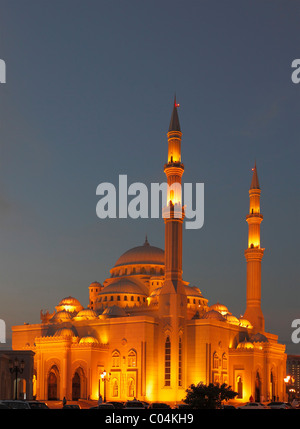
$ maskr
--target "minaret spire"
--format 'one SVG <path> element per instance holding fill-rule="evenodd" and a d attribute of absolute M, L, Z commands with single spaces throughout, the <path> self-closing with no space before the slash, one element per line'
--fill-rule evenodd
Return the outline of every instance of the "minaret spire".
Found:
<path fill-rule="evenodd" d="M 176 100 L 176 95 L 175 93 L 174 100 L 174 104 L 171 118 L 169 128 L 169 132 L 172 131 L 181 131 L 180 126 L 178 114 L 177 107 L 178 109 L 179 105 Z"/>
<path fill-rule="evenodd" d="M 250 189 L 260 189 L 259 184 L 258 178 L 256 165 L 256 161 L 255 160 L 255 164 L 254 168 L 252 168 L 253 173 L 252 177 L 252 181 L 251 184 Z"/>
<path fill-rule="evenodd" d="M 260 247 L 260 225 L 263 219 L 262 215 L 260 212 L 260 198 L 261 190 L 259 186 L 256 163 L 255 161 L 249 193 L 249 198 L 250 202 L 249 207 L 249 214 L 245 217 L 248 224 L 248 247 L 245 251 L 245 256 L 247 263 L 247 303 L 246 310 L 244 317 L 250 321 L 256 331 L 264 332 L 264 317 L 261 308 L 261 263 L 264 252 L 265 249 Z"/>

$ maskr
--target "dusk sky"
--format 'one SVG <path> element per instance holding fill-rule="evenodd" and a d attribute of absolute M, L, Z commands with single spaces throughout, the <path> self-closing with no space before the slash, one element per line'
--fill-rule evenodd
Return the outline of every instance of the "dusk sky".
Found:
<path fill-rule="evenodd" d="M 61 299 L 68 296 L 76 297 L 85 308 L 88 304 L 88 285 L 96 280 L 102 283 L 120 255 L 130 248 L 144 244 L 146 233 L 150 244 L 164 249 L 164 223 L 162 219 L 98 219 L 96 213 L 98 183 L 110 182 L 118 186 L 119 174 L 127 174 L 129 183 L 142 182 L 150 188 L 151 182 L 165 182 L 163 167 L 167 159 L 167 134 L 175 93 L 180 106 L 178 110 L 182 133 L 182 161 L 185 167 L 183 182 L 205 184 L 204 227 L 196 230 L 183 230 L 183 278 L 193 286 L 198 286 L 211 305 L 217 302 L 224 303 L 237 318 L 244 313 L 246 306 L 246 262 L 243 251 L 247 246 L 248 226 L 245 219 L 249 208 L 249 190 L 255 159 L 261 188 L 261 211 L 264 217 L 261 227 L 261 245 L 266 249 L 262 262 L 262 306 L 267 331 L 279 335 L 279 342 L 287 344 L 287 352 L 299 354 L 300 344 L 291 343 L 292 321 L 300 318 L 299 265 L 299 193 L 300 85 L 292 82 L 292 61 L 300 57 L 300 2 L 272 1 L 194 1 L 160 0 L 142 1 L 66 0 L 46 1 L 0 0 L 0 58 L 6 62 L 6 84 L 0 84 L 0 318 L 6 322 L 8 342 L 5 347 L 10 346 L 11 326 L 25 323 L 40 323 L 40 309 L 52 311 Z"/>

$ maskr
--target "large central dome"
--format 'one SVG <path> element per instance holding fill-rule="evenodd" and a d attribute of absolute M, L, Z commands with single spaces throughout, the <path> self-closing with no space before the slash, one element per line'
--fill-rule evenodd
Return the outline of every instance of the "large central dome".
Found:
<path fill-rule="evenodd" d="M 160 265 L 164 266 L 165 261 L 164 260 L 164 251 L 157 247 L 151 246 L 146 238 L 144 245 L 135 247 L 127 251 L 122 255 L 118 259 L 113 267 L 118 267 L 126 265 L 131 265 L 144 264 L 142 265 L 151 264 Z"/>

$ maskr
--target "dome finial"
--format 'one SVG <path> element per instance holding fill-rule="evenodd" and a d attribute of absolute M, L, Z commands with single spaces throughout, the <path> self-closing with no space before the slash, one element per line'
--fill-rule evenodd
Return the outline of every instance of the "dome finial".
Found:
<path fill-rule="evenodd" d="M 147 234 L 146 233 L 144 246 L 149 246 L 149 243 L 147 238 Z"/>

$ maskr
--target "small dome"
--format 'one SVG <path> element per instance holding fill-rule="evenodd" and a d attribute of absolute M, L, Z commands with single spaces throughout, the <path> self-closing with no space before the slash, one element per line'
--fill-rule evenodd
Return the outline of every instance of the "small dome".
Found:
<path fill-rule="evenodd" d="M 188 296 L 201 297 L 203 298 L 203 296 L 199 288 L 195 286 L 185 286 L 186 295 Z"/>
<path fill-rule="evenodd" d="M 227 314 L 225 317 L 227 322 L 231 324 L 239 326 L 240 324 L 239 319 L 234 316 L 230 314 Z"/>
<path fill-rule="evenodd" d="M 251 329 L 253 328 L 252 324 L 246 319 L 245 320 L 242 316 L 240 319 L 239 317 L 239 322 L 241 327 L 243 327 Z"/>
<path fill-rule="evenodd" d="M 203 316 L 202 315 L 202 319 L 212 319 L 222 321 L 226 321 L 226 319 L 222 316 L 220 312 L 214 310 L 210 310 L 206 312 L 205 312 Z"/>
<path fill-rule="evenodd" d="M 115 305 L 108 307 L 103 311 L 103 312 L 100 317 L 103 318 L 124 317 L 128 316 L 127 315 L 126 311 L 122 308 L 119 307 Z"/>
<path fill-rule="evenodd" d="M 134 294 L 143 295 L 147 296 L 145 292 L 135 283 L 125 278 L 122 278 L 115 282 L 111 283 L 107 286 L 103 288 L 101 292 L 99 293 L 99 297 L 104 295 L 113 294 Z"/>
<path fill-rule="evenodd" d="M 84 309 L 78 312 L 76 316 L 73 318 L 76 320 L 90 320 L 98 317 L 96 312 L 94 310 L 87 308 L 88 309 Z"/>
<path fill-rule="evenodd" d="M 74 337 L 76 336 L 71 328 L 62 328 L 60 329 L 59 329 L 55 332 L 54 337 Z"/>
<path fill-rule="evenodd" d="M 229 310 L 228 309 L 225 305 L 218 303 L 215 304 L 211 306 L 210 305 L 210 310 L 218 311 L 220 313 L 224 316 L 224 315 L 229 314 Z"/>
<path fill-rule="evenodd" d="M 95 337 L 91 336 L 85 336 L 80 339 L 79 344 L 99 344 L 99 342 Z"/>
<path fill-rule="evenodd" d="M 92 282 L 89 287 L 102 287 L 101 283 L 97 282 L 97 281 L 93 282 Z"/>
<path fill-rule="evenodd" d="M 58 306 L 56 306 L 56 310 L 59 311 L 63 310 L 71 312 L 77 312 L 83 309 L 83 308 L 80 303 L 77 299 L 70 296 L 61 300 Z"/>
<path fill-rule="evenodd" d="M 144 265 L 151 264 L 160 265 L 164 266 L 165 263 L 164 258 L 164 250 L 154 246 L 151 246 L 148 242 L 147 237 L 143 246 L 135 247 L 127 251 L 123 254 L 120 257 L 116 262 L 114 266 L 115 267 L 126 265 L 131 265 L 140 264 Z"/>
<path fill-rule="evenodd" d="M 254 349 L 254 345 L 250 342 L 245 339 L 242 343 L 241 341 L 237 346 L 237 349 L 250 350 Z"/>
<path fill-rule="evenodd" d="M 268 342 L 268 340 L 264 335 L 260 333 L 257 333 L 253 335 L 250 338 L 250 340 L 252 343 L 257 342 Z"/>
<path fill-rule="evenodd" d="M 60 323 L 70 321 L 72 318 L 71 314 L 67 311 L 65 310 L 61 310 L 54 314 L 54 315 L 50 320 L 50 322 L 55 323 Z"/>

